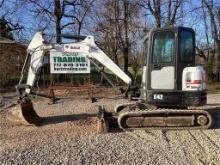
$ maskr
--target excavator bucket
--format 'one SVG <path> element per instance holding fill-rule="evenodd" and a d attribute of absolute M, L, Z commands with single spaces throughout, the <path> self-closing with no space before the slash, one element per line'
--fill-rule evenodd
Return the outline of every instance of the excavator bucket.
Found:
<path fill-rule="evenodd" d="M 7 117 L 8 120 L 16 124 L 29 125 L 39 125 L 42 121 L 42 117 L 41 119 L 35 111 L 33 105 L 31 101 L 26 102 L 28 103 L 21 103 L 15 106 L 12 110 L 8 112 Z"/>

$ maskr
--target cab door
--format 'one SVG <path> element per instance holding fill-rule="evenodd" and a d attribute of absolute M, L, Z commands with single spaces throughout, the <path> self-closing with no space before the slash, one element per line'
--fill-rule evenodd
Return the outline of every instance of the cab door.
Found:
<path fill-rule="evenodd" d="M 164 90 L 174 90 L 176 85 L 175 78 L 176 72 L 175 65 L 176 67 L 175 60 L 175 42 L 175 31 L 173 30 L 165 30 L 161 31 L 156 31 L 156 32 L 152 34 L 152 45 L 150 53 L 150 56 L 148 64 L 149 66 L 149 70 L 148 72 L 150 77 L 149 78 L 150 89 L 155 90 Z"/>
<path fill-rule="evenodd" d="M 190 67 L 195 66 L 195 34 L 193 30 L 189 28 L 185 28 L 181 27 L 178 31 L 178 49 L 179 51 L 177 57 L 177 68 L 177 90 L 182 90 L 182 79 L 183 69 L 187 67 Z"/>

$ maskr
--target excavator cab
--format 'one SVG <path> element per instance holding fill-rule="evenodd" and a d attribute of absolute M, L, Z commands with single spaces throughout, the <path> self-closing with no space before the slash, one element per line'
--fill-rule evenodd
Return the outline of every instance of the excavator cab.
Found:
<path fill-rule="evenodd" d="M 195 33 L 192 28 L 180 27 L 170 27 L 168 28 L 157 28 L 150 31 L 144 43 L 145 47 L 144 55 L 145 57 L 145 64 L 143 68 L 142 85 L 142 98 L 145 100 L 142 103 L 138 102 L 134 104 L 126 104 L 118 106 L 115 111 L 119 113 L 118 120 L 119 127 L 124 130 L 145 129 L 196 129 L 209 128 L 212 122 L 212 118 L 208 111 L 199 109 L 196 106 L 205 104 L 207 99 L 205 80 L 205 72 L 202 66 L 195 66 Z"/>
<path fill-rule="evenodd" d="M 150 31 L 147 44 L 147 49 L 145 52 L 145 58 L 146 56 L 144 73 L 143 77 L 145 77 L 143 84 L 145 84 L 145 90 L 143 90 L 145 96 L 148 103 L 157 106 L 169 107 L 174 106 L 185 107 L 198 105 L 205 104 L 207 99 L 206 94 L 205 82 L 204 77 L 204 70 L 202 66 L 195 67 L 195 33 L 192 28 L 180 27 L 173 28 L 166 28 L 154 29 Z"/>

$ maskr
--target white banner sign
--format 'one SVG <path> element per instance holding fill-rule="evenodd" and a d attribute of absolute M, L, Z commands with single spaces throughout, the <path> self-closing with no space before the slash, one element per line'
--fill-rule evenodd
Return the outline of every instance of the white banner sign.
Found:
<path fill-rule="evenodd" d="M 50 51 L 50 72 L 53 73 L 61 74 L 70 73 L 90 73 L 90 60 L 83 54 L 79 52 L 68 53 L 55 51 Z"/>

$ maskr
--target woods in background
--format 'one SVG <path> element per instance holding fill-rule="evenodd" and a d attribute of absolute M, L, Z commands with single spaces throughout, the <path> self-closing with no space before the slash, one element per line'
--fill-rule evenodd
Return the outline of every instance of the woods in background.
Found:
<path fill-rule="evenodd" d="M 127 74 L 128 74 L 135 80 L 139 69 L 143 64 L 143 39 L 147 32 L 154 27 L 181 26 L 191 27 L 196 31 L 197 53 L 200 58 L 198 61 L 204 64 L 207 70 L 208 82 L 220 81 L 220 2 L 217 0 L 153 0 L 14 0 L 8 1 L 0 0 L 0 33 L 1 37 L 13 39 L 24 44 L 28 42 L 36 31 L 41 30 L 45 32 L 49 41 L 58 43 L 62 43 L 61 33 L 72 33 L 81 35 L 85 35 L 89 34 L 94 35 L 100 47 L 113 59 L 115 63 L 122 67 Z M 130 66 L 133 70 L 128 69 Z"/>

